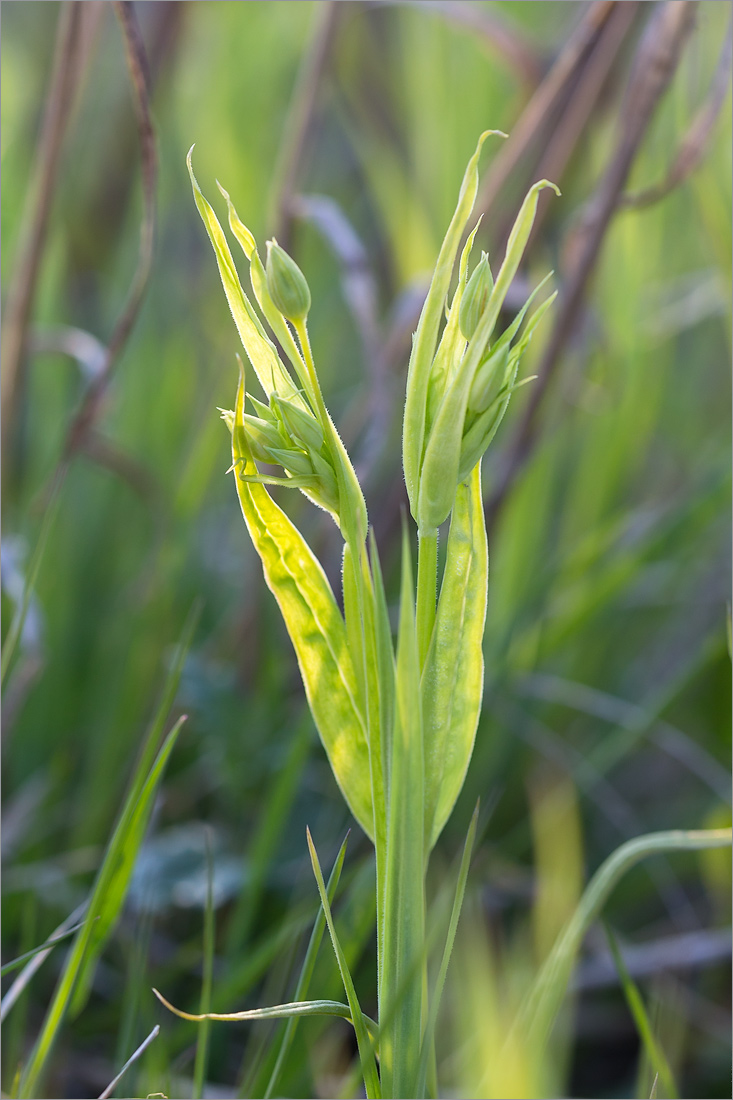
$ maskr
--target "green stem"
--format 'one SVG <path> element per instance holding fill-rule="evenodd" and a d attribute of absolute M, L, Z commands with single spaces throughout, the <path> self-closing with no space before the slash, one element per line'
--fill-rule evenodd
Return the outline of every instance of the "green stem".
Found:
<path fill-rule="evenodd" d="M 418 534 L 418 563 L 417 586 L 416 622 L 420 670 L 424 667 L 432 635 L 436 615 L 438 532 L 435 530 Z"/>

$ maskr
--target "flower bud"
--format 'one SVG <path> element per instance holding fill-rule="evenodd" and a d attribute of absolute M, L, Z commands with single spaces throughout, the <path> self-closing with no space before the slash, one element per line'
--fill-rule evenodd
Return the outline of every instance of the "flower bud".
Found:
<path fill-rule="evenodd" d="M 323 445 L 324 441 L 323 432 L 317 420 L 309 413 L 288 400 L 280 398 L 273 394 L 271 398 L 289 435 L 300 445 L 309 451 L 319 451 Z"/>
<path fill-rule="evenodd" d="M 311 305 L 311 294 L 305 277 L 296 263 L 274 240 L 267 242 L 267 253 L 266 276 L 268 290 L 274 304 L 281 314 L 288 320 L 295 324 L 305 320 Z"/>
<path fill-rule="evenodd" d="M 492 292 L 494 284 L 487 253 L 482 252 L 481 259 L 475 268 L 465 288 L 461 302 L 459 314 L 459 325 L 461 332 L 465 339 L 470 340 L 477 328 Z"/>
<path fill-rule="evenodd" d="M 480 414 L 486 410 L 505 382 L 505 376 L 510 350 L 509 344 L 505 343 L 492 352 L 479 366 L 472 382 L 468 400 L 468 411 Z"/>

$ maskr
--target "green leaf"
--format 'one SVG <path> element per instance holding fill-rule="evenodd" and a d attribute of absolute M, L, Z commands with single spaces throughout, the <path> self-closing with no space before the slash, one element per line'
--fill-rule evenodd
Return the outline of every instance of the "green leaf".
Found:
<path fill-rule="evenodd" d="M 348 1010 L 355 1030 L 360 1057 L 365 1088 L 368 1100 L 378 1100 L 381 1094 L 379 1077 L 377 1071 L 372 1042 L 369 1037 L 367 1021 L 361 1010 L 351 975 L 335 929 L 328 897 L 318 857 L 309 829 L 306 829 L 308 846 L 312 865 L 322 903 L 323 910 L 348 1001 Z"/>
<path fill-rule="evenodd" d="M 323 569 L 298 530 L 271 498 L 263 485 L 243 480 L 237 471 L 235 481 L 242 512 L 255 548 L 260 557 L 266 582 L 276 598 L 294 647 L 310 708 L 337 782 L 353 814 L 369 837 L 373 839 L 373 816 L 370 783 L 369 751 L 363 717 L 358 702 L 358 684 L 348 647 L 344 622 Z M 244 378 L 241 374 L 235 409 L 235 428 L 232 436 L 233 462 L 236 471 L 242 465 L 246 476 L 257 473 L 248 452 L 243 426 Z"/>
<path fill-rule="evenodd" d="M 274 346 L 268 337 L 250 302 L 243 291 L 231 253 L 222 229 L 211 206 L 204 197 L 193 172 L 191 160 L 193 146 L 186 158 L 196 204 L 214 249 L 222 283 L 228 303 L 245 351 L 266 394 L 275 392 L 280 396 L 301 404 L 302 399 L 291 377 L 281 362 Z"/>
<path fill-rule="evenodd" d="M 488 549 L 481 493 L 480 468 L 477 464 L 468 483 L 459 485 L 451 521 L 444 574 L 431 644 L 422 678 L 422 700 L 425 746 L 425 820 L 427 845 L 432 848 L 453 808 L 463 783 L 472 751 L 482 701 L 483 675 L 482 643 L 486 611 L 488 575 Z"/>
<path fill-rule="evenodd" d="M 676 1100 L 679 1095 L 671 1068 L 664 1052 L 654 1035 L 652 1026 L 641 993 L 631 977 L 615 938 L 609 926 L 604 923 L 604 928 L 611 952 L 626 1000 L 634 1020 L 640 1038 L 655 1076 L 653 1090 L 657 1080 L 661 1080 L 666 1097 Z"/>
<path fill-rule="evenodd" d="M 431 283 L 417 328 L 409 363 L 403 430 L 403 461 L 405 478 L 413 517 L 417 512 L 417 494 L 424 444 L 428 386 L 444 305 L 449 288 L 458 247 L 474 203 L 478 187 L 478 162 L 483 141 L 491 134 L 506 136 L 499 131 L 486 131 L 480 136 L 475 153 L 470 159 L 463 178 L 457 205 L 439 253 Z"/>

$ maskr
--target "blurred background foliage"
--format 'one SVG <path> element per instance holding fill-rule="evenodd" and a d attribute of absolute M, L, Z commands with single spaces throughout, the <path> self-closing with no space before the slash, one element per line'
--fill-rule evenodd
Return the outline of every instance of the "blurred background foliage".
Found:
<path fill-rule="evenodd" d="M 181 1007 L 198 1010 L 206 882 L 205 824 L 211 828 L 217 929 L 213 1008 L 224 1012 L 290 998 L 316 900 L 304 839 L 306 822 L 329 865 L 350 822 L 306 710 L 293 654 L 247 537 L 228 477 L 228 437 L 215 409 L 233 404 L 237 340 L 184 168 L 191 143 L 199 182 L 222 214 L 213 180 L 220 179 L 260 243 L 273 231 L 305 270 L 313 293 L 312 341 L 327 400 L 360 472 L 393 596 L 403 490 L 398 443 L 410 335 L 469 154 L 487 126 L 511 134 L 484 152 L 478 244 L 497 257 L 527 185 L 544 174 L 561 185 L 563 198 L 544 201 L 517 300 L 552 267 L 561 298 L 532 346 L 526 371 L 541 378 L 518 394 L 484 464 L 491 560 L 484 708 L 465 789 L 437 850 L 435 890 L 460 847 L 476 797 L 482 800 L 481 830 L 438 1059 L 447 1095 L 534 1096 L 551 1081 L 557 1096 L 649 1096 L 653 1082 L 601 928 L 590 934 L 548 1072 L 518 1046 L 496 1067 L 505 1014 L 589 875 L 622 840 L 648 829 L 723 825 L 729 814 L 730 662 L 725 628 L 729 585 L 731 128 L 728 5 L 632 3 L 147 2 L 111 5 L 94 2 L 2 5 L 2 277 L 5 305 L 3 372 L 3 624 L 12 624 L 55 483 L 57 504 L 4 696 L 4 959 L 42 942 L 86 897 L 187 615 L 197 601 L 201 614 L 172 715 L 187 714 L 121 919 L 97 969 L 91 999 L 57 1043 L 48 1096 L 96 1096 L 157 1020 L 163 1031 L 126 1078 L 124 1095 L 190 1095 L 196 1028 L 166 1015 L 149 992 L 154 984 Z M 727 858 L 654 858 L 618 888 L 606 912 L 683 1096 L 726 1096 L 729 1088 L 729 877 Z M 136 29 L 145 48 L 158 164 L 156 246 L 146 291 L 113 360 L 104 357 L 139 257 L 142 159 L 125 41 Z M 353 831 L 336 916 L 367 1012 L 375 993 L 371 848 Z M 347 1088 L 353 1050 L 347 1024 L 302 1023 L 280 1095 L 333 1096 Z M 260 1096 L 273 1026 L 220 1025 L 211 1032 L 207 1096 Z M 31 981 L 5 1024 L 3 1084 L 7 1091 L 37 1032 L 65 950 L 57 949 Z M 340 547 L 327 518 L 291 492 L 283 502 L 337 581 Z M 664 49 L 673 7 L 685 12 L 647 115 L 643 86 L 657 76 L 651 51 Z M 54 135 L 41 126 L 49 90 L 65 63 L 68 95 L 57 100 Z M 312 987 L 315 996 L 337 996 L 338 973 L 325 949 Z M 97 378 L 98 398 L 81 432 L 71 428 Z M 64 19 L 76 37 L 63 55 Z M 26 313 L 16 300 L 26 278 Z"/>

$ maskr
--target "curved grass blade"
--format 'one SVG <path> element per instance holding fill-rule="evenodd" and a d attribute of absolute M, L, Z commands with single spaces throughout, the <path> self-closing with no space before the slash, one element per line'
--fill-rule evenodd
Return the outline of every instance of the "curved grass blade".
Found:
<path fill-rule="evenodd" d="M 591 879 L 576 910 L 542 968 L 520 1014 L 520 1027 L 530 1032 L 530 1043 L 534 1049 L 540 1049 L 546 1041 L 565 992 L 583 936 L 600 911 L 619 880 L 630 868 L 647 856 L 662 852 L 700 850 L 731 845 L 731 829 L 693 831 L 673 830 L 648 834 L 633 839 L 623 844 L 607 858 Z"/>
<path fill-rule="evenodd" d="M 298 530 L 260 484 L 246 482 L 235 475 L 237 491 L 247 528 L 261 561 L 266 582 L 277 601 L 294 647 L 310 708 L 337 782 L 353 814 L 369 837 L 373 837 L 373 817 L 370 782 L 369 752 L 362 714 L 358 705 L 357 681 L 348 649 L 344 622 L 323 569 Z M 232 434 L 233 462 L 236 467 L 243 465 L 246 474 L 254 470 L 243 429 L 244 379 L 242 373 L 237 393 L 234 430 Z"/>
<path fill-rule="evenodd" d="M 95 916 L 108 917 L 111 898 L 115 918 L 123 901 L 129 879 L 128 873 L 123 884 L 120 877 L 120 868 L 130 866 L 130 847 L 136 854 L 143 837 L 142 823 L 147 821 L 159 783 L 185 717 L 180 718 L 168 735 L 148 775 L 136 776 L 117 825 L 106 851 L 89 903 L 88 919 L 76 939 L 63 970 L 41 1032 L 21 1077 L 18 1094 L 22 1098 L 38 1097 L 40 1080 L 57 1033 L 65 1016 L 75 987 L 90 949 Z"/>
<path fill-rule="evenodd" d="M 329 1000 L 317 1000 L 287 1003 L 263 1008 L 231 1013 L 218 1013 L 192 1014 L 177 1008 L 168 1001 L 157 989 L 153 988 L 153 992 L 159 1001 L 172 1013 L 182 1019 L 193 1022 L 217 1021 L 222 1022 L 240 1022 L 286 1018 L 296 1018 L 323 1015 L 340 1017 L 353 1023 L 352 1011 L 346 1003 Z M 378 1028 L 376 1022 L 363 1015 L 368 1030 L 376 1037 Z"/>
<path fill-rule="evenodd" d="M 422 696 L 425 754 L 425 821 L 428 850 L 433 847 L 452 810 L 463 783 L 471 756 L 482 701 L 483 675 L 482 643 L 486 612 L 488 576 L 488 548 L 481 493 L 480 468 L 477 464 L 468 482 L 458 487 L 448 540 L 446 563 L 431 644 L 422 677 Z"/>
<path fill-rule="evenodd" d="M 316 850 L 309 829 L 306 828 L 307 840 L 312 865 L 322 903 L 323 910 L 347 997 L 349 1015 L 355 1029 L 366 1093 L 368 1100 L 378 1100 L 381 1096 L 380 1084 L 375 1061 L 373 1044 L 369 1036 L 369 1026 L 366 1018 L 361 1011 L 353 981 L 342 949 L 336 933 L 326 889 Z"/>

